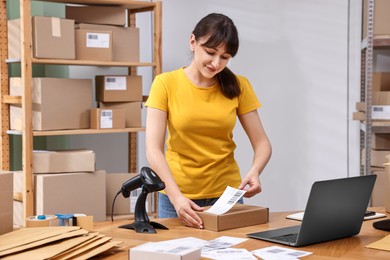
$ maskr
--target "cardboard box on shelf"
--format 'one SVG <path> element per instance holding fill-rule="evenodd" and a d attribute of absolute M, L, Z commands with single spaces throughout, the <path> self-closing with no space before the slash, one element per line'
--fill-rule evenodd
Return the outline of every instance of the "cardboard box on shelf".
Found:
<path fill-rule="evenodd" d="M 113 57 L 112 40 L 112 32 L 110 31 L 91 30 L 81 29 L 76 29 L 75 33 L 76 37 L 76 60 L 84 60 L 107 61 L 112 61 Z"/>
<path fill-rule="evenodd" d="M 385 175 L 384 179 L 385 183 L 384 196 L 384 203 L 385 209 L 389 214 L 390 212 L 390 163 L 386 163 L 385 165 L 385 169 L 384 173 Z"/>
<path fill-rule="evenodd" d="M 130 205 L 129 198 L 125 198 L 120 194 L 116 199 L 114 207 L 114 211 L 112 212 L 112 205 L 114 198 L 118 191 L 120 191 L 123 183 L 139 174 L 136 173 L 106 173 L 106 202 L 107 212 L 106 210 L 107 215 L 111 215 L 111 212 L 115 215 L 123 215 L 130 214 Z"/>
<path fill-rule="evenodd" d="M 141 191 L 141 188 L 131 191 L 129 198 L 125 198 L 121 195 L 118 195 L 114 207 L 114 211 L 112 212 L 112 205 L 114 198 L 117 193 L 121 188 L 123 183 L 132 178 L 138 175 L 138 173 L 106 173 L 106 195 L 107 215 L 111 215 L 113 213 L 115 215 L 126 215 L 135 213 L 135 206 Z M 154 199 L 155 193 L 150 193 L 152 194 L 148 194 L 147 201 L 145 206 L 146 212 L 150 214 L 154 212 Z"/>
<path fill-rule="evenodd" d="M 390 150 L 390 134 L 384 133 L 373 133 L 371 136 L 371 148 L 379 150 Z"/>
<path fill-rule="evenodd" d="M 202 220 L 205 229 L 215 231 L 220 231 L 230 229 L 260 224 L 267 223 L 269 220 L 269 212 L 268 208 L 261 207 L 241 204 L 236 204 L 227 212 L 221 215 L 217 215 L 204 212 L 198 212 L 198 214 Z M 205 210 L 209 209 L 207 207 Z"/>
<path fill-rule="evenodd" d="M 0 171 L 0 227 L 0 235 L 13 231 L 13 172 L 5 171 Z"/>
<path fill-rule="evenodd" d="M 383 106 L 389 106 L 390 104 L 390 91 L 373 91 L 372 94 L 372 105 Z"/>
<path fill-rule="evenodd" d="M 123 109 L 105 109 L 95 108 L 90 110 L 91 118 L 91 128 L 94 129 L 121 129 L 125 128 L 125 110 Z"/>
<path fill-rule="evenodd" d="M 113 54 L 112 61 L 133 62 L 140 62 L 140 40 L 139 29 L 135 27 L 121 27 L 115 26 L 101 25 L 81 23 L 77 25 L 77 28 L 89 30 L 96 30 L 111 31 L 113 40 L 112 44 Z"/>
<path fill-rule="evenodd" d="M 90 150 L 82 149 L 75 150 L 63 150 L 51 151 L 33 150 L 33 173 L 60 173 L 83 172 L 94 172 L 95 170 L 96 157 L 94 151 Z"/>
<path fill-rule="evenodd" d="M 125 26 L 127 22 L 127 11 L 124 7 L 108 6 L 75 6 L 67 5 L 65 8 L 65 14 L 66 18 L 75 20 L 77 24 L 78 23 L 82 23 L 103 24 L 110 25 Z"/>
<path fill-rule="evenodd" d="M 372 75 L 372 91 L 390 91 L 390 73 L 388 72 L 374 72 Z"/>
<path fill-rule="evenodd" d="M 43 78 L 33 78 L 32 95 L 33 108 L 32 109 L 32 118 L 33 130 L 50 130 L 77 129 L 90 128 L 89 110 L 93 107 L 93 93 L 92 80 L 88 79 Z M 10 105 L 10 128 L 13 130 L 22 130 L 22 108 L 16 105 Z M 21 78 L 10 78 L 10 95 L 19 96 L 23 95 L 23 90 L 21 82 Z"/>
<path fill-rule="evenodd" d="M 35 190 L 36 212 L 37 215 L 46 214 L 44 215 L 55 214 L 73 214 L 78 213 L 93 216 L 94 221 L 106 221 L 106 174 L 104 170 L 99 170 L 93 173 L 89 172 L 83 173 L 70 173 L 48 174 L 34 174 L 35 184 Z"/>
<path fill-rule="evenodd" d="M 98 75 L 95 77 L 96 93 L 96 100 L 104 102 L 123 102 L 138 101 L 142 101 L 142 77 L 135 75 Z"/>
<path fill-rule="evenodd" d="M 99 108 L 104 109 L 124 109 L 125 111 L 125 127 L 127 128 L 138 127 L 142 127 L 142 115 L 141 117 L 142 102 L 112 102 L 108 103 L 104 102 L 99 102 Z"/>
<path fill-rule="evenodd" d="M 390 1 L 386 0 L 375 0 L 374 21 L 374 30 L 373 34 L 376 35 L 389 35 L 390 33 L 390 26 L 389 28 L 390 21 L 390 17 L 388 14 L 390 11 Z M 363 30 L 362 37 L 365 38 L 367 37 L 367 30 L 368 8 L 368 1 L 370 0 L 364 0 L 363 3 Z"/>
<path fill-rule="evenodd" d="M 74 27 L 75 25 L 74 20 L 65 19 L 54 17 L 32 16 L 32 51 L 33 57 L 38 58 L 61 59 L 75 59 L 75 31 Z M 20 59 L 21 57 L 20 19 L 8 20 L 8 58 L 13 59 Z"/>
<path fill-rule="evenodd" d="M 371 206 L 376 207 L 383 207 L 385 204 L 385 200 L 386 184 L 387 180 L 385 171 L 383 169 L 381 170 L 373 170 L 372 173 L 373 174 L 377 175 L 377 179 L 372 193 Z"/>
<path fill-rule="evenodd" d="M 387 162 L 386 156 L 390 154 L 390 150 L 379 150 L 371 149 L 371 166 L 375 167 L 379 167 L 383 168 L 385 163 Z M 365 149 L 362 149 L 361 153 L 362 159 L 362 165 L 365 165 L 366 158 Z"/>

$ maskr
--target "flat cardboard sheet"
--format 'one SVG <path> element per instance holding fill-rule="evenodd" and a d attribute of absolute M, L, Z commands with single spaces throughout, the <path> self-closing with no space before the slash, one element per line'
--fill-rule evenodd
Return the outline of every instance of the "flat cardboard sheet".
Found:
<path fill-rule="evenodd" d="M 387 236 L 382 239 L 381 239 L 366 246 L 367 248 L 383 250 L 388 251 L 390 251 L 390 235 L 387 235 Z"/>

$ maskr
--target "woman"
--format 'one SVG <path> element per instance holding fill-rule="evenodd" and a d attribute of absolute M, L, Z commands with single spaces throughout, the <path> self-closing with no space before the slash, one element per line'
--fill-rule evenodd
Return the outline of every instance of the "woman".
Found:
<path fill-rule="evenodd" d="M 190 47 L 193 54 L 193 59 L 189 66 L 157 75 L 152 85 L 147 102 L 146 137 L 146 154 L 151 167 L 165 183 L 166 187 L 164 191 L 158 194 L 158 218 L 177 217 L 188 227 L 203 228 L 201 219 L 195 211 L 202 211 L 204 206 L 212 205 L 220 197 L 227 186 L 248 190 L 244 197 L 251 197 L 262 191 L 259 176 L 270 159 L 271 153 L 271 146 L 260 119 L 257 110 L 260 104 L 248 80 L 244 77 L 233 74 L 227 67 L 228 61 L 237 53 L 239 44 L 238 33 L 233 21 L 223 14 L 211 13 L 199 21 L 190 37 Z M 235 144 L 232 135 L 237 116 L 250 141 L 254 152 L 252 166 L 242 181 L 240 171 L 234 157 Z M 166 144 L 166 153 L 164 157 L 164 144 L 167 128 L 168 132 Z"/>

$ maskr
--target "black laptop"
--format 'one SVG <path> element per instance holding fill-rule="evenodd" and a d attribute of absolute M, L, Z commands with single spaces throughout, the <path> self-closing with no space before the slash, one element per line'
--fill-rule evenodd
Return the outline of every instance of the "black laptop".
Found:
<path fill-rule="evenodd" d="M 328 241 L 357 235 L 360 231 L 376 179 L 376 175 L 361 176 L 321 181 L 315 182 L 312 186 L 302 221 L 300 225 L 247 234 L 248 237 L 264 240 L 296 247 Z"/>

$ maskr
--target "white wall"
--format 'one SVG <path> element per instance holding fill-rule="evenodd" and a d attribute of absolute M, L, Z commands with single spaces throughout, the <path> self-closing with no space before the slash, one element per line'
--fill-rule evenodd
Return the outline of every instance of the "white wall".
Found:
<path fill-rule="evenodd" d="M 247 0 L 243 1 L 231 0 L 163 0 L 163 71 L 167 71 L 188 65 L 191 59 L 188 42 L 192 30 L 198 20 L 210 12 L 221 12 L 231 17 L 238 28 L 240 36 L 240 50 L 230 65 L 232 70 L 249 78 L 263 106 L 259 111 L 264 125 L 273 146 L 273 156 L 261 177 L 264 192 L 245 202 L 252 204 L 269 207 L 271 211 L 300 210 L 304 208 L 311 184 L 318 180 L 359 175 L 359 151 L 358 123 L 350 120 L 355 102 L 359 99 L 360 69 L 359 65 L 360 27 L 360 14 L 361 0 Z M 77 146 L 84 147 L 92 146 L 98 153 L 98 167 L 114 172 L 127 170 L 127 148 L 125 135 L 114 136 L 80 136 L 72 137 L 72 143 Z M 234 134 L 237 145 L 236 158 L 244 175 L 252 162 L 252 149 L 240 125 L 238 124 Z M 144 134 L 140 133 L 139 166 L 147 165 L 143 140 Z M 70 70 L 72 76 L 90 77 L 83 67 Z M 138 22 L 139 26 L 148 26 L 151 16 L 145 16 Z M 151 50 L 145 47 L 140 56 L 146 59 L 150 56 Z M 144 93 L 148 93 L 151 79 L 145 79 Z M 141 41 L 150 42 L 150 33 L 144 33 Z M 347 29 L 350 22 L 353 29 Z M 119 152 L 114 154 L 112 148 Z"/>

